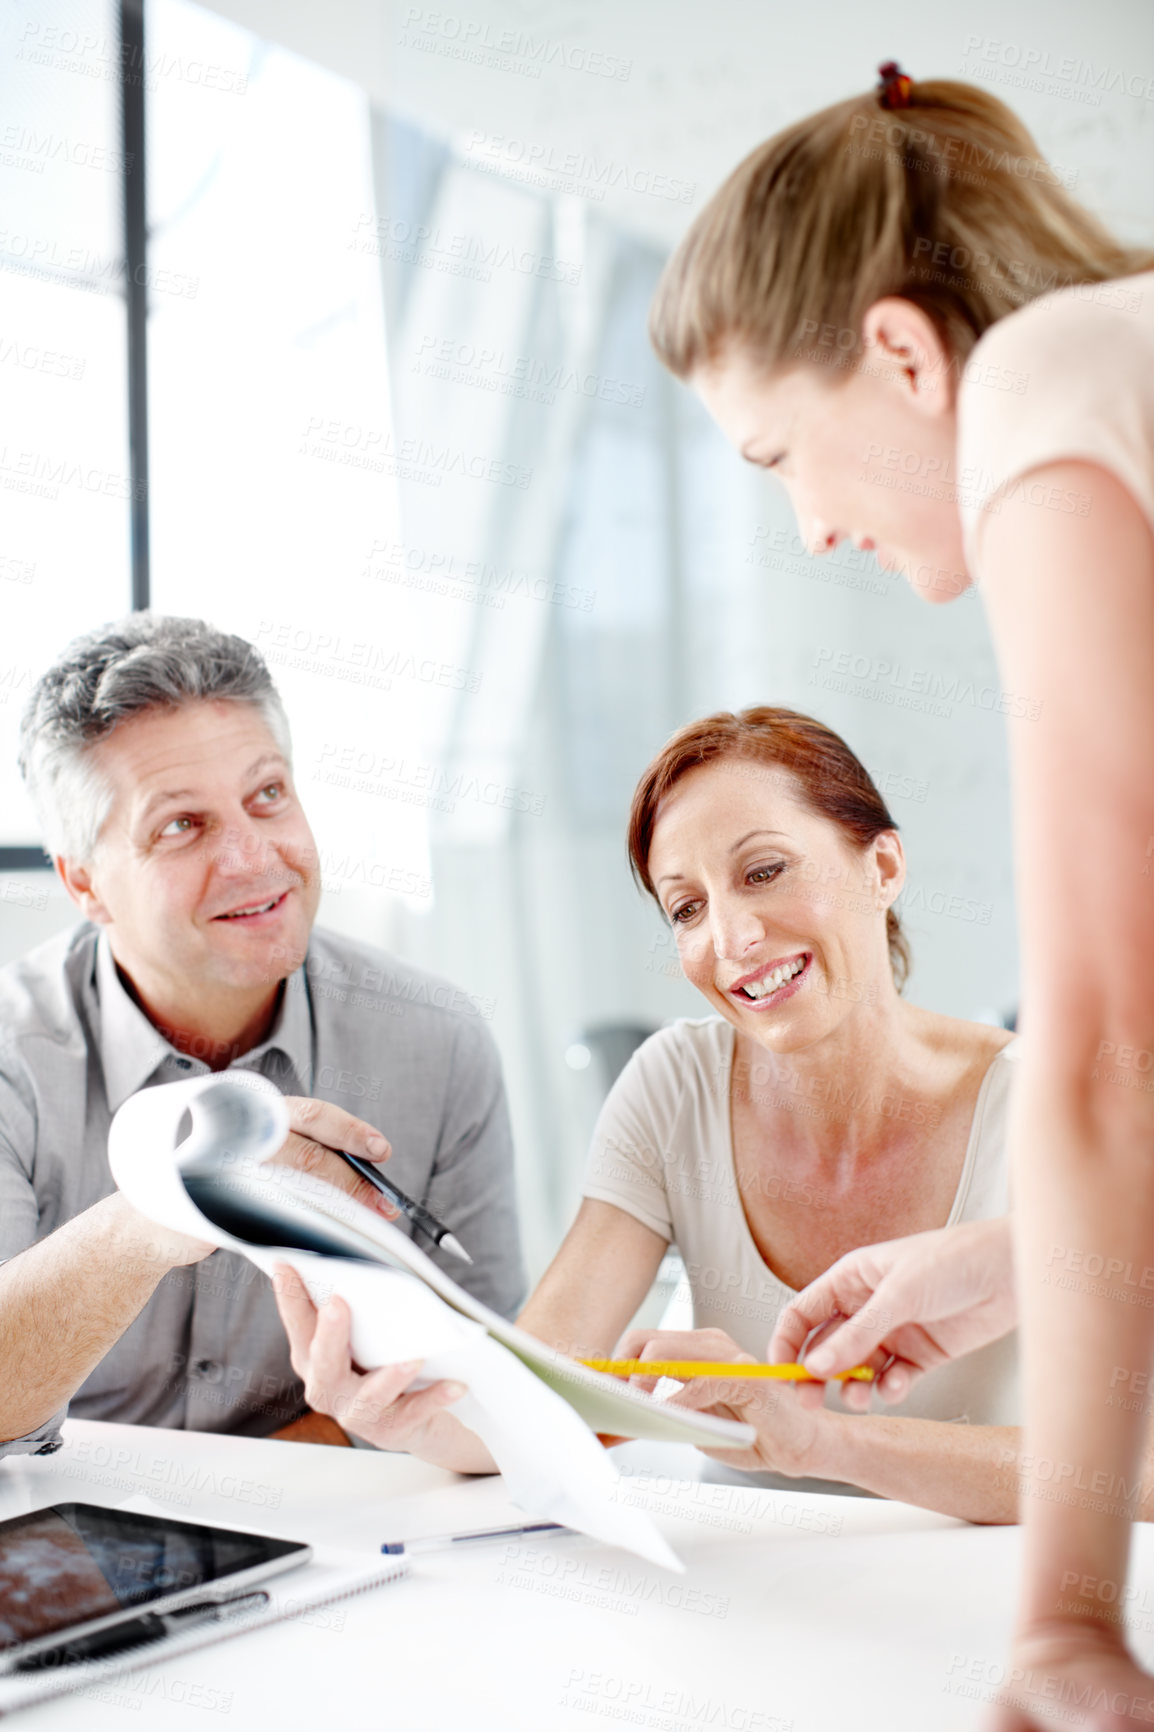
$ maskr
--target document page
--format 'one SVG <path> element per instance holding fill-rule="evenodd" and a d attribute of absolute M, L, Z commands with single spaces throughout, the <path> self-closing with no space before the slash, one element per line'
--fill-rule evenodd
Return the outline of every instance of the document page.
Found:
<path fill-rule="evenodd" d="M 128 1199 L 148 1219 L 245 1254 L 268 1274 L 279 1261 L 294 1266 L 317 1304 L 337 1292 L 351 1307 L 353 1357 L 366 1368 L 420 1357 L 426 1381 L 452 1377 L 469 1388 L 452 1410 L 489 1447 L 515 1503 L 534 1518 L 555 1520 L 674 1570 L 682 1567 L 648 1514 L 619 1500 L 617 1468 L 594 1432 L 743 1449 L 753 1440 L 751 1427 L 668 1407 L 545 1346 L 468 1295 L 399 1230 L 331 1185 L 287 1167 L 263 1165 L 288 1135 L 288 1111 L 274 1086 L 253 1073 L 231 1073 L 145 1089 L 124 1104 L 112 1123 L 109 1147 L 113 1176 Z"/>

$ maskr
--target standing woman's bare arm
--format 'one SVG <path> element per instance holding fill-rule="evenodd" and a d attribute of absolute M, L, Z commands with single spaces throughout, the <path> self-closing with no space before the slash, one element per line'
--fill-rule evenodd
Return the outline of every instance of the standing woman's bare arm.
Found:
<path fill-rule="evenodd" d="M 1154 1314 L 1139 1275 L 1154 1262 L 1154 1078 L 1154 859 L 1154 536 L 1139 507 L 1118 480 L 1097 465 L 1069 462 L 1035 471 L 1016 498 L 1003 500 L 983 529 L 982 584 L 1007 697 L 1013 790 L 1015 863 L 1023 972 L 1023 1051 L 1010 1131 L 1015 1186 L 1017 1279 L 1024 1346 L 1026 1454 L 1044 1465 L 1023 1480 L 1027 1556 L 1019 1645 L 1051 1670 L 1077 1665 L 1078 1647 L 1118 1652 L 1122 1634 L 1104 1599 L 1071 1600 L 1070 1581 L 1123 1582 L 1129 1546 L 1129 1489 L 1139 1478 L 1144 1418 L 1117 1402 L 1118 1369 L 1148 1369 L 1154 1347 Z"/>

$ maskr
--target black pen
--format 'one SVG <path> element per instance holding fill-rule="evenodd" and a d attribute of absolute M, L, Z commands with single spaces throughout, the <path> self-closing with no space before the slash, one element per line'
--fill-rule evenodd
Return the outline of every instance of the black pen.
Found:
<path fill-rule="evenodd" d="M 262 1590 L 220 1601 L 203 1602 L 164 1613 L 149 1613 L 120 1623 L 110 1628 L 71 1640 L 20 1660 L 10 1669 L 14 1672 L 24 1673 L 107 1658 L 134 1647 L 155 1642 L 204 1623 L 220 1621 L 268 1605 L 269 1595 Z"/>
<path fill-rule="evenodd" d="M 473 1260 L 449 1229 L 419 1203 L 411 1199 L 379 1171 L 377 1164 L 338 1149 L 339 1156 L 357 1173 L 391 1202 L 440 1248 L 471 1264 Z"/>

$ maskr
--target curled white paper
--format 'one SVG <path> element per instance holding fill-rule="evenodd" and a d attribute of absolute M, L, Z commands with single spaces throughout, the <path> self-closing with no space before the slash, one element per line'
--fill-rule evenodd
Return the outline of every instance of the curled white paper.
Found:
<path fill-rule="evenodd" d="M 574 1362 L 523 1332 L 464 1292 L 396 1228 L 331 1185 L 287 1167 L 262 1165 L 283 1144 L 289 1128 L 287 1107 L 274 1086 L 250 1072 L 234 1072 L 145 1089 L 129 1099 L 114 1117 L 109 1144 L 111 1170 L 123 1194 L 143 1215 L 168 1228 L 240 1252 L 268 1274 L 279 1261 L 293 1266 L 318 1304 L 337 1292 L 351 1307 L 353 1357 L 366 1368 L 421 1358 L 423 1381 L 452 1377 L 469 1390 L 452 1411 L 486 1443 L 516 1504 L 534 1519 L 552 1519 L 674 1571 L 683 1567 L 649 1515 L 618 1498 L 618 1471 L 594 1431 L 748 1448 L 753 1428 L 669 1407 Z"/>

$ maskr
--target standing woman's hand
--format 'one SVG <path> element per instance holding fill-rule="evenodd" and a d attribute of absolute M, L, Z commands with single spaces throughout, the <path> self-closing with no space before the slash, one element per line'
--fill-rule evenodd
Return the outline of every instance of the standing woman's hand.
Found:
<path fill-rule="evenodd" d="M 1016 1325 L 1010 1217 L 935 1230 L 859 1248 L 845 1255 L 800 1294 L 780 1316 L 769 1349 L 770 1361 L 793 1362 L 800 1358 L 814 1375 L 828 1378 L 859 1364 L 871 1364 L 878 1373 L 875 1383 L 845 1382 L 841 1398 L 848 1408 L 867 1409 L 873 1387 L 890 1403 L 903 1400 L 920 1375 L 998 1339 Z M 804 1346 L 814 1332 L 825 1329 L 818 1344 L 806 1352 Z"/>
<path fill-rule="evenodd" d="M 981 1725 L 980 1732 L 1067 1732 L 1080 1726 L 1087 1732 L 1134 1732 L 1137 1727 L 1154 1726 L 1154 1691 L 1151 1680 L 1128 1654 L 1121 1633 L 1091 1623 L 1078 1630 L 1064 1621 L 1048 1631 L 1040 1629 L 1015 1641 L 1006 1668 L 1006 1681 Z M 1075 1703 L 1093 1709 L 1085 1717 L 1075 1709 Z"/>

